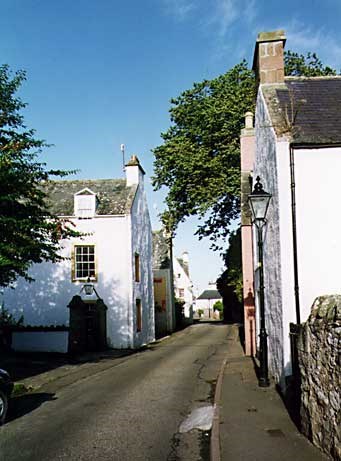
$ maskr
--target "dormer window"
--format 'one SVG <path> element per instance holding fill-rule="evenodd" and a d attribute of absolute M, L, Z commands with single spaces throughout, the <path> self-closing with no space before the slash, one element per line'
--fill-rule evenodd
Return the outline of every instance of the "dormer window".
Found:
<path fill-rule="evenodd" d="M 84 218 L 82 219 L 90 218 L 94 217 L 96 210 L 96 194 L 89 189 L 85 188 L 74 195 L 74 214 L 79 218 Z"/>

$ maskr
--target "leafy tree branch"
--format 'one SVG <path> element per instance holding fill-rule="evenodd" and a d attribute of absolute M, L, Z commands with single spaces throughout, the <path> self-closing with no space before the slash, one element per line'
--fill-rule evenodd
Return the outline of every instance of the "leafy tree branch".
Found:
<path fill-rule="evenodd" d="M 58 252 L 60 238 L 79 235 L 68 223 L 60 220 L 49 211 L 46 202 L 46 196 L 42 187 L 42 181 L 48 181 L 51 175 L 64 176 L 70 172 L 62 171 L 50 171 L 46 169 L 46 165 L 37 160 L 38 156 L 47 145 L 45 141 L 35 138 L 34 130 L 28 129 L 24 123 L 24 119 L 20 111 L 27 106 L 15 95 L 26 77 L 25 72 L 21 71 L 12 74 L 8 66 L 3 64 L 0 68 L 0 214 L 0 286 L 6 286 L 12 283 L 18 276 L 22 276 L 29 280 L 28 269 L 32 263 L 39 263 L 43 261 L 58 261 L 62 259 Z"/>

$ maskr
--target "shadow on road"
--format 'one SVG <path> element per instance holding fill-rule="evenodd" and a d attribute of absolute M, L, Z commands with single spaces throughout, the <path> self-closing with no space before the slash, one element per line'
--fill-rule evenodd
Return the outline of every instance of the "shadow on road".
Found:
<path fill-rule="evenodd" d="M 17 353 L 12 351 L 5 354 L 0 354 L 0 367 L 6 369 L 10 374 L 13 381 L 18 381 L 52 370 L 68 363 L 69 361 L 67 356 L 61 354 L 33 353 Z"/>
<path fill-rule="evenodd" d="M 13 381 L 17 382 L 40 374 L 54 370 L 65 365 L 74 365 L 91 362 L 99 362 L 104 360 L 124 357 L 131 354 L 135 351 L 129 350 L 121 350 L 109 349 L 101 352 L 87 352 L 74 356 L 66 354 L 35 352 L 13 352 L 15 351 L 0 352 L 0 368 L 3 368 L 8 371 Z"/>
<path fill-rule="evenodd" d="M 55 394 L 47 393 L 33 393 L 11 398 L 9 404 L 9 408 L 7 418 L 7 423 L 21 417 L 28 413 L 32 412 L 39 407 L 45 402 L 49 401 L 56 400 Z"/>

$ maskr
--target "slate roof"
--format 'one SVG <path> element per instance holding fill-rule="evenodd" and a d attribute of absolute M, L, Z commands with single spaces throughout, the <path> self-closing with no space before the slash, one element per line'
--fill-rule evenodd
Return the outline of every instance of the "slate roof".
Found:
<path fill-rule="evenodd" d="M 164 235 L 162 230 L 158 231 L 153 231 L 153 269 L 156 270 L 162 269 L 166 269 L 170 268 L 169 247 L 167 240 Z"/>
<path fill-rule="evenodd" d="M 221 299 L 222 297 L 218 291 L 216 290 L 204 290 L 201 294 L 197 299 L 197 300 L 202 299 Z"/>
<path fill-rule="evenodd" d="M 69 180 L 49 181 L 43 184 L 44 191 L 48 194 L 47 202 L 52 213 L 61 216 L 74 216 L 74 194 L 85 188 L 89 189 L 96 194 L 98 202 L 96 210 L 97 215 L 122 215 L 130 212 L 137 188 L 137 184 L 126 188 L 126 179 L 100 179 L 98 180 Z"/>
<path fill-rule="evenodd" d="M 189 268 L 187 263 L 181 258 L 176 258 L 182 268 L 187 276 L 189 277 Z"/>
<path fill-rule="evenodd" d="M 262 89 L 269 111 L 273 126 L 278 136 L 287 135 L 292 142 L 300 144 L 336 144 L 341 143 L 341 76 L 330 77 L 285 77 L 285 84 L 275 85 L 262 85 Z"/>

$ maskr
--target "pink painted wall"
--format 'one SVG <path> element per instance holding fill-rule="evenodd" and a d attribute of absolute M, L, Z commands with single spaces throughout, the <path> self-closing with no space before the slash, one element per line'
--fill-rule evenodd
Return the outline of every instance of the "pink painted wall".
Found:
<path fill-rule="evenodd" d="M 244 311 L 245 346 L 245 354 L 249 356 L 254 356 L 256 351 L 255 316 L 254 286 L 253 263 L 252 229 L 251 224 L 250 226 L 242 226 L 241 232 L 242 244 L 242 256 L 243 278 L 243 289 Z"/>
<path fill-rule="evenodd" d="M 255 144 L 255 136 L 246 135 L 248 136 L 243 135 L 240 137 L 241 149 L 241 170 L 243 171 L 247 171 L 251 172 L 253 169 L 254 158 Z"/>
<path fill-rule="evenodd" d="M 245 354 L 249 356 L 254 356 L 256 352 L 255 312 L 254 289 L 253 251 L 252 234 L 252 226 L 247 203 L 248 194 L 251 192 L 249 182 L 249 177 L 252 173 L 254 161 L 255 149 L 255 134 L 253 126 L 253 116 L 250 112 L 245 115 L 245 129 L 242 130 L 240 139 L 241 151 L 241 224 L 242 256 L 243 288 L 244 316 L 245 342 Z"/>

